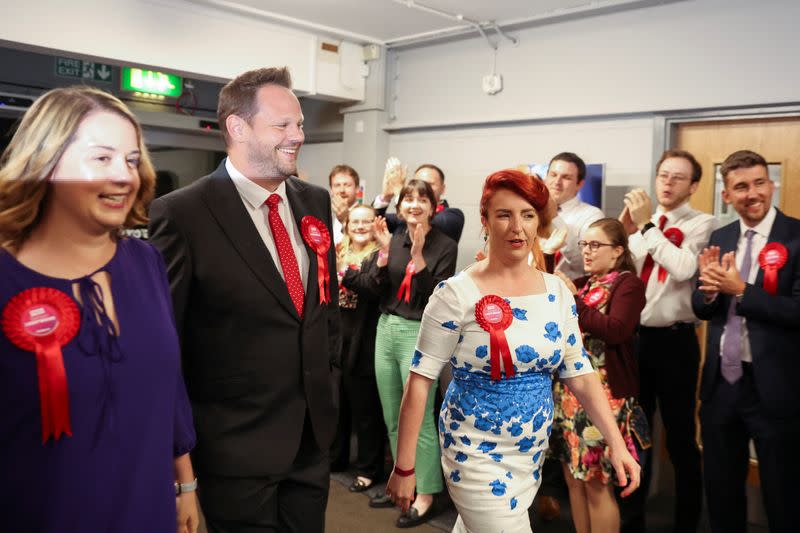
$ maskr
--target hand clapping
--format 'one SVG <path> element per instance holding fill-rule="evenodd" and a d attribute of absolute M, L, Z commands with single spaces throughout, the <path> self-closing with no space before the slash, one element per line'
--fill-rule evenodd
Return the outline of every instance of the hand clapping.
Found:
<path fill-rule="evenodd" d="M 624 198 L 625 210 L 619 220 L 625 224 L 627 223 L 623 219 L 623 215 L 627 212 L 631 222 L 640 230 L 650 221 L 653 214 L 653 208 L 652 201 L 645 191 L 641 188 L 637 188 L 627 193 Z M 629 229 L 628 224 L 625 229 Z"/>
<path fill-rule="evenodd" d="M 699 256 L 700 283 L 699 290 L 705 293 L 708 298 L 712 298 L 719 293 L 731 295 L 738 295 L 743 293 L 745 289 L 745 283 L 742 279 L 735 263 L 735 252 L 728 252 L 721 256 L 719 247 L 713 246 L 704 249 Z"/>

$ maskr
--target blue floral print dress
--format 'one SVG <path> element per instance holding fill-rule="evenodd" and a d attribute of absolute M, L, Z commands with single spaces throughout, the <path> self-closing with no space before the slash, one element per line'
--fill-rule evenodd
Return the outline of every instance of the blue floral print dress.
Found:
<path fill-rule="evenodd" d="M 453 376 L 440 412 L 439 427 L 443 470 L 450 495 L 459 513 L 453 532 L 486 533 L 531 532 L 527 511 L 540 485 L 540 470 L 550 434 L 553 414 L 552 375 L 567 378 L 593 372 L 592 366 L 583 348 L 573 296 L 558 277 L 544 273 L 545 293 L 506 298 L 514 317 L 505 334 L 514 364 L 515 375 L 491 381 L 490 336 L 475 320 L 475 305 L 483 296 L 467 273 L 463 272 L 439 285 L 432 295 L 424 313 L 411 371 L 435 380 L 445 364 L 452 364 Z"/>

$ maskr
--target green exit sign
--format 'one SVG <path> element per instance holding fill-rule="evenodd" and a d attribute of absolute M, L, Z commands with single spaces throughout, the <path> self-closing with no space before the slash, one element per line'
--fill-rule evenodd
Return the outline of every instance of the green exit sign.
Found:
<path fill-rule="evenodd" d="M 136 68 L 122 67 L 122 90 L 162 96 L 167 97 L 179 97 L 182 93 L 183 81 L 181 77 L 172 74 Z"/>

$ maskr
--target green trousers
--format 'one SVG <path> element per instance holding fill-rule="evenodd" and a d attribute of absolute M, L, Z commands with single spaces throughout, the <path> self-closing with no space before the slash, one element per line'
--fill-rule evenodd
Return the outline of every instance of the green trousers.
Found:
<path fill-rule="evenodd" d="M 420 321 L 410 320 L 394 315 L 382 314 L 378 322 L 375 355 L 375 370 L 378 390 L 391 447 L 392 455 L 396 461 L 399 415 L 402 396 L 408 376 L 420 326 Z M 441 470 L 439 442 L 433 411 L 437 381 L 433 382 L 428 396 L 417 446 L 415 469 L 418 494 L 434 494 L 442 491 L 444 487 Z"/>

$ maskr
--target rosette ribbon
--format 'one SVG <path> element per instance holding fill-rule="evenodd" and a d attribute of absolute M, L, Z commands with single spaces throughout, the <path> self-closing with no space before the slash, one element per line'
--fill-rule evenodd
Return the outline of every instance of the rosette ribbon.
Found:
<path fill-rule="evenodd" d="M 331 243 L 331 239 L 329 231 L 323 222 L 315 217 L 311 216 L 306 216 L 301 219 L 301 233 L 305 241 L 317 256 L 317 279 L 320 298 L 318 303 L 323 304 L 330 303 L 331 299 L 330 294 L 330 276 L 328 258 L 328 253 Z"/>
<path fill-rule="evenodd" d="M 75 301 L 66 294 L 50 287 L 36 287 L 24 291 L 11 298 L 2 312 L 2 328 L 5 335 L 13 344 L 22 350 L 34 353 L 36 358 L 40 401 L 40 408 L 43 445 L 51 436 L 57 441 L 63 433 L 72 437 L 70 416 L 68 386 L 61 348 L 74 338 L 80 328 L 80 311 Z"/>
<path fill-rule="evenodd" d="M 475 309 L 475 318 L 479 326 L 490 334 L 490 355 L 491 379 L 498 382 L 501 378 L 501 359 L 506 378 L 515 376 L 515 371 L 508 344 L 504 331 L 509 327 L 513 319 L 513 313 L 508 303 L 502 298 L 496 295 L 487 295 L 477 302 Z"/>
<path fill-rule="evenodd" d="M 413 260 L 410 260 L 406 267 L 404 277 L 398 290 L 397 297 L 398 300 L 410 303 L 411 287 L 411 280 L 416 271 Z"/>
<path fill-rule="evenodd" d="M 596 308 L 603 304 L 606 301 L 610 294 L 609 290 L 603 286 L 598 286 L 584 293 L 582 297 L 584 303 L 590 307 Z"/>
<path fill-rule="evenodd" d="M 684 235 L 681 230 L 676 227 L 671 227 L 663 232 L 663 235 L 676 247 L 680 248 L 684 239 Z M 665 283 L 668 274 L 666 270 L 663 266 L 659 265 L 658 274 L 658 283 Z"/>
<path fill-rule="evenodd" d="M 778 278 L 778 272 L 786 263 L 788 259 L 788 250 L 783 244 L 776 242 L 765 244 L 758 257 L 759 265 L 764 272 L 763 287 L 769 294 L 774 295 L 777 293 Z"/>

